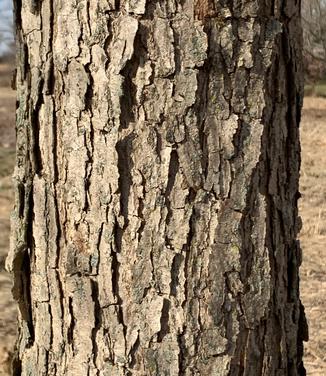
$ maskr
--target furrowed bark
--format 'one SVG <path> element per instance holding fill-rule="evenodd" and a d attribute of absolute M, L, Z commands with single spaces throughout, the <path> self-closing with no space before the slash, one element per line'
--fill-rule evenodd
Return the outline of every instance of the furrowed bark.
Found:
<path fill-rule="evenodd" d="M 235 1 L 151 1 L 141 0 L 101 1 L 16 1 L 15 5 L 18 49 L 17 100 L 17 162 L 14 176 L 16 199 L 12 220 L 12 244 L 7 266 L 14 276 L 14 294 L 19 306 L 19 335 L 13 373 L 17 375 L 269 375 L 305 375 L 302 359 L 302 341 L 308 339 L 304 311 L 299 299 L 298 270 L 302 258 L 297 236 L 300 226 L 297 209 L 300 151 L 298 129 L 302 98 L 301 65 L 301 35 L 299 3 L 291 0 L 284 2 L 249 0 Z"/>

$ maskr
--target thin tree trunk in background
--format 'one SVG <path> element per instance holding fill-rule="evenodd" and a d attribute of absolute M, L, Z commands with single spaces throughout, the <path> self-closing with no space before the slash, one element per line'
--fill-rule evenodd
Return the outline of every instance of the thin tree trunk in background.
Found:
<path fill-rule="evenodd" d="M 14 180 L 16 189 L 15 209 L 12 216 L 12 248 L 6 264 L 14 276 L 14 295 L 19 305 L 19 335 L 14 370 L 14 375 L 105 375 L 109 376 L 128 375 L 220 375 L 305 375 L 302 360 L 302 341 L 308 337 L 304 314 L 299 298 L 298 271 L 301 260 L 300 247 L 296 239 L 300 224 L 297 208 L 300 155 L 298 128 L 302 98 L 301 61 L 301 35 L 299 1 L 245 0 L 224 1 L 68 0 L 16 1 L 16 20 L 18 49 L 17 158 Z"/>

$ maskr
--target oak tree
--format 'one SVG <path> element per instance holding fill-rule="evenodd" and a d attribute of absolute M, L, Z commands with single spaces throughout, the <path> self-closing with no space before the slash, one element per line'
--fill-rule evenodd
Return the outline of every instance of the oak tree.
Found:
<path fill-rule="evenodd" d="M 19 305 L 19 335 L 13 369 L 15 375 L 83 376 L 208 375 L 304 375 L 302 341 L 308 338 L 303 308 L 300 302 L 298 269 L 301 262 L 301 252 L 297 237 L 300 226 L 297 208 L 300 153 L 298 129 L 302 100 L 300 1 L 294 0 L 281 1 L 235 0 L 45 0 L 39 1 L 15 0 L 17 42 L 17 158 L 14 176 L 16 196 L 12 222 L 12 243 L 7 265 L 14 278 L 13 294 Z"/>

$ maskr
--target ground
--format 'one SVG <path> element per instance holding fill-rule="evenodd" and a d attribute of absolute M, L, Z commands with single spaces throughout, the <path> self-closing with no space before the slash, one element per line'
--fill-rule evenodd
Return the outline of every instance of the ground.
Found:
<path fill-rule="evenodd" d="M 301 268 L 301 294 L 309 324 L 310 340 L 305 346 L 305 364 L 308 376 L 326 376 L 326 273 L 325 260 L 323 256 L 326 242 L 326 98 L 305 97 L 301 128 L 302 158 L 302 165 L 300 187 L 302 198 L 300 202 L 300 211 L 303 221 L 303 226 L 300 237 L 303 250 L 303 264 Z M 14 127 L 15 93 L 10 88 L 11 67 L 0 65 L 0 376 L 10 375 L 6 370 L 14 344 L 16 321 L 15 306 L 11 298 L 10 290 L 11 286 L 10 277 L 4 269 L 4 261 L 9 245 L 9 219 L 13 198 L 11 176 L 14 164 L 14 150 L 15 136 Z"/>
<path fill-rule="evenodd" d="M 305 347 L 305 363 L 308 375 L 321 376 L 326 375 L 326 269 L 325 255 L 326 235 L 326 99 L 306 97 L 304 101 L 304 107 L 301 128 L 302 160 L 300 187 L 302 198 L 300 202 L 300 212 L 303 222 L 303 226 L 300 236 L 301 244 L 303 251 L 303 263 L 300 271 L 301 279 L 301 297 L 304 304 L 309 325 L 310 340 Z"/>
<path fill-rule="evenodd" d="M 14 128 L 15 98 L 15 93 L 10 87 L 11 68 L 8 66 L 0 65 L 0 376 L 9 375 L 7 366 L 10 360 L 10 352 L 12 351 L 15 337 L 16 327 L 16 310 L 15 305 L 11 297 L 11 282 L 9 274 L 4 269 L 4 263 L 9 244 L 10 214 L 13 198 L 11 179 L 11 175 L 13 170 L 15 155 L 15 132 Z"/>

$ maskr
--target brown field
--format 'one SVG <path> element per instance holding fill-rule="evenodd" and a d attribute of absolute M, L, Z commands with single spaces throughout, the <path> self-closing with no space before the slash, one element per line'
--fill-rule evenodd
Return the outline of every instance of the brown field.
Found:
<path fill-rule="evenodd" d="M 303 264 L 301 268 L 301 295 L 305 307 L 310 329 L 310 340 L 305 346 L 305 364 L 308 376 L 326 376 L 326 273 L 324 248 L 326 244 L 326 99 L 306 97 L 304 102 L 304 106 L 301 130 L 302 150 L 301 193 L 300 210 L 303 221 L 303 227 L 300 238 L 303 250 Z M 8 250 L 9 234 L 9 218 L 13 197 L 10 174 L 11 175 L 14 163 L 14 125 L 15 93 L 9 88 L 10 78 L 10 69 L 0 64 L 0 376 L 9 375 L 6 369 L 14 343 L 16 322 L 15 306 L 11 298 L 10 289 L 10 277 L 4 269 L 4 259 Z"/>
<path fill-rule="evenodd" d="M 305 346 L 305 364 L 308 376 L 326 376 L 326 267 L 325 256 L 326 234 L 326 98 L 313 98 L 307 97 L 304 101 L 304 108 L 301 129 L 302 161 L 300 187 L 302 198 L 300 202 L 300 211 L 303 221 L 303 226 L 300 237 L 303 250 L 303 263 L 301 269 L 301 294 L 307 317 L 309 326 L 310 341 Z"/>
<path fill-rule="evenodd" d="M 15 92 L 10 88 L 11 74 L 11 68 L 0 64 L 0 376 L 9 375 L 8 370 L 8 366 L 10 359 L 10 352 L 12 351 L 15 337 L 16 325 L 16 308 L 11 296 L 11 282 L 9 274 L 4 269 L 4 261 L 8 250 L 10 222 L 9 219 L 13 198 L 11 179 L 14 163 L 15 149 L 14 151 L 15 143 L 14 116 L 15 110 Z"/>

